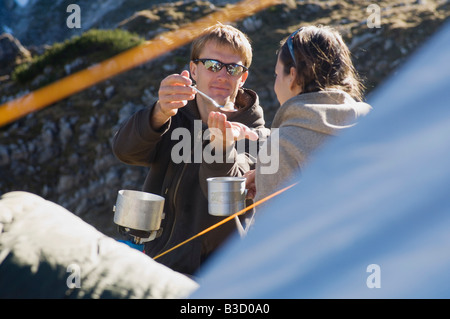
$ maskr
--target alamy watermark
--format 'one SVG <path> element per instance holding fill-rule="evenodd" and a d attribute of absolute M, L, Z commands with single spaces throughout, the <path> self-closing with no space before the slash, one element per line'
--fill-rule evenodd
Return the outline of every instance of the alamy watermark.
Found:
<path fill-rule="evenodd" d="M 381 28 L 381 9 L 379 5 L 375 4 L 370 4 L 366 9 L 366 13 L 370 14 L 369 15 L 366 21 L 368 28 Z"/>
<path fill-rule="evenodd" d="M 367 266 L 366 271 L 366 272 L 371 273 L 367 278 L 366 283 L 367 287 L 371 289 L 374 288 L 381 288 L 381 267 L 377 264 L 371 264 Z"/>
<path fill-rule="evenodd" d="M 200 163 L 205 162 L 209 164 L 214 163 L 234 163 L 235 161 L 239 164 L 244 162 L 248 158 L 258 159 L 258 161 L 261 165 L 261 174 L 273 174 L 277 172 L 279 167 L 279 133 L 278 129 L 271 129 L 270 139 L 262 141 L 259 139 L 256 141 L 251 141 L 244 139 L 236 140 L 234 148 L 238 155 L 237 157 L 231 156 L 228 152 L 235 150 L 228 150 L 218 149 L 214 147 L 213 143 L 204 143 L 209 141 L 212 135 L 222 140 L 232 135 L 230 130 L 226 131 L 225 136 L 217 129 L 212 129 L 202 130 L 202 120 L 194 120 L 194 130 L 192 132 L 186 128 L 178 128 L 174 129 L 171 135 L 171 139 L 178 142 L 172 147 L 171 154 L 171 158 L 174 163 Z"/>
<path fill-rule="evenodd" d="M 68 17 L 67 16 L 66 23 L 67 27 L 71 29 L 76 28 L 81 28 L 81 9 L 79 5 L 75 4 L 71 4 L 67 6 L 66 12 L 71 13 Z"/>
<path fill-rule="evenodd" d="M 71 274 L 67 277 L 66 282 L 67 287 L 71 289 L 76 288 L 81 288 L 81 269 L 79 265 L 74 263 L 68 265 L 66 272 L 70 273 Z"/>
<path fill-rule="evenodd" d="M 379 5 L 373 3 L 367 6 L 366 11 L 369 15 L 366 21 L 367 26 L 370 28 L 381 28 L 381 9 Z M 66 12 L 71 13 L 67 18 L 66 23 L 67 27 L 71 29 L 76 28 L 81 28 L 81 9 L 79 5 L 75 4 L 69 4 L 67 7 Z"/>

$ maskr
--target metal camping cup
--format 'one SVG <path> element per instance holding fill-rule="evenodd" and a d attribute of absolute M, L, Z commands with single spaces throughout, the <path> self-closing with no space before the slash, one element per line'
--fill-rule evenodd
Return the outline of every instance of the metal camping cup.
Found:
<path fill-rule="evenodd" d="M 209 214 L 216 216 L 228 216 L 238 212 L 245 208 L 245 202 L 247 191 L 245 187 L 246 185 L 246 177 L 215 177 L 207 179 L 208 187 L 208 208 Z"/>
<path fill-rule="evenodd" d="M 114 216 L 114 222 L 118 225 L 136 230 L 151 231 L 155 231 L 160 229 L 161 221 L 163 218 L 164 198 L 157 195 L 145 192 L 130 190 L 119 190 L 116 204 L 114 208 L 115 213 Z"/>

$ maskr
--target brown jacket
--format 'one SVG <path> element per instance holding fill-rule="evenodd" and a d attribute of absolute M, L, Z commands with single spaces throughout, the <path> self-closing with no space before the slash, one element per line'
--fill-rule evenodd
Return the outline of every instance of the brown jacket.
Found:
<path fill-rule="evenodd" d="M 209 142 L 204 140 L 203 133 L 207 126 L 200 121 L 200 116 L 195 99 L 181 109 L 158 131 L 153 130 L 150 124 L 150 119 L 153 107 L 140 110 L 124 123 L 113 138 L 113 152 L 123 163 L 150 167 L 142 190 L 165 197 L 164 218 L 161 225 L 163 229 L 161 236 L 145 244 L 145 251 L 149 256 L 153 257 L 173 247 L 223 219 L 209 214 L 208 209 L 206 178 L 221 176 L 241 176 L 247 171 L 254 168 L 257 154 L 239 153 L 234 149 L 230 156 L 234 161 L 230 163 L 206 163 L 198 151 L 204 148 Z M 181 273 L 193 274 L 207 257 L 236 229 L 235 223 L 229 222 L 162 256 L 157 261 Z M 239 122 L 257 130 L 260 137 L 257 147 L 265 140 L 270 132 L 264 125 L 263 111 L 256 92 L 246 89 L 239 91 L 236 101 L 238 111 L 227 115 L 229 121 Z M 179 155 L 182 138 L 177 134 L 180 130 L 190 133 L 190 144 L 184 140 L 190 147 L 190 156 L 183 152 L 185 161 L 173 160 Z M 238 157 L 245 159 L 237 161 Z"/>

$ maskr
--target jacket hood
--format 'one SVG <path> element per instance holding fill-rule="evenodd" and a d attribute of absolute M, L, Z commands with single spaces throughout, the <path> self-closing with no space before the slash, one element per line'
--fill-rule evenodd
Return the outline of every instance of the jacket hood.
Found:
<path fill-rule="evenodd" d="M 355 125 L 358 117 L 366 115 L 372 108 L 368 103 L 355 101 L 348 93 L 338 90 L 323 91 L 301 94 L 292 98 L 287 101 L 280 107 L 275 116 L 272 124 L 272 128 L 277 128 L 289 126 L 295 126 L 311 130 L 330 135 L 335 135 L 340 130 Z"/>

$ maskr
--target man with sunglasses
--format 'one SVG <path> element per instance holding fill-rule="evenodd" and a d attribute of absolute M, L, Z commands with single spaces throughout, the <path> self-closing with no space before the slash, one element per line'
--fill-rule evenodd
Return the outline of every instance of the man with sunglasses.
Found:
<path fill-rule="evenodd" d="M 142 190 L 148 192 L 161 195 L 165 198 L 164 218 L 161 223 L 162 231 L 158 237 L 145 244 L 145 253 L 152 257 L 163 253 L 220 221 L 224 218 L 208 214 L 207 187 L 206 178 L 222 176 L 241 176 L 254 167 L 257 154 L 252 154 L 249 148 L 256 149 L 250 144 L 255 142 L 257 149 L 270 132 L 265 126 L 263 112 L 257 95 L 254 91 L 243 88 L 252 58 L 252 48 L 246 36 L 234 27 L 220 24 L 209 28 L 192 43 L 191 53 L 190 70 L 168 76 L 161 81 L 158 99 L 151 107 L 139 111 L 123 124 L 113 139 L 113 151 L 120 160 L 127 164 L 146 166 L 150 168 Z M 229 235 L 235 232 L 237 225 L 233 222 L 229 222 L 159 257 L 157 261 L 179 272 L 190 275 L 194 274 L 211 253 L 221 245 Z M 220 105 L 233 104 L 235 111 L 229 111 L 217 107 L 201 95 L 197 93 L 197 89 L 209 96 Z M 207 161 L 199 154 L 209 146 L 215 156 L 215 161 Z M 242 138 L 247 138 L 245 152 L 239 152 L 235 142 Z M 189 141 L 179 141 L 179 132 L 190 132 Z M 190 148 L 181 150 L 184 161 L 179 160 L 181 142 L 186 142 Z M 240 137 L 232 133 L 240 131 Z M 211 137 L 205 140 L 205 136 Z"/>

